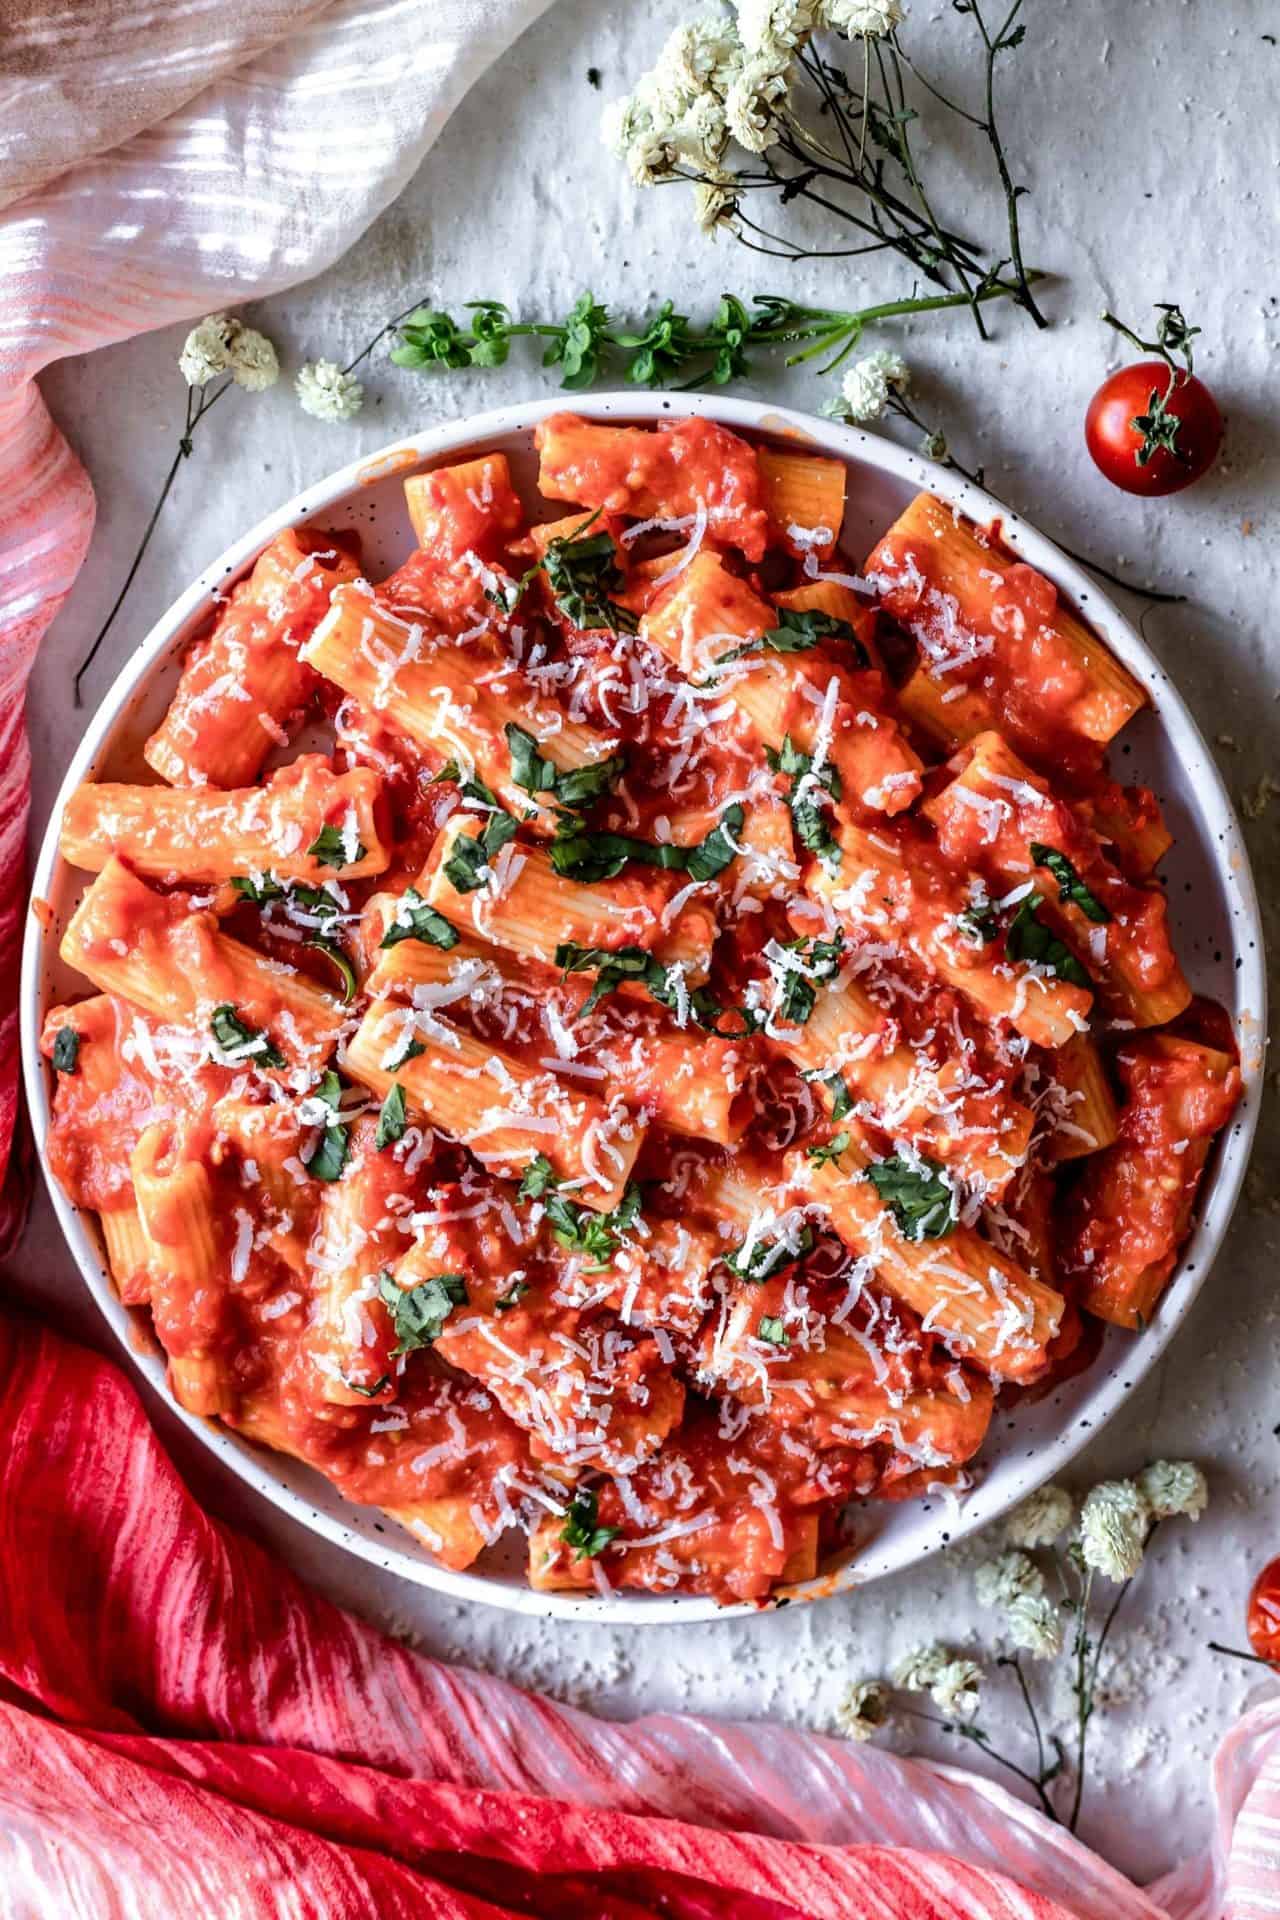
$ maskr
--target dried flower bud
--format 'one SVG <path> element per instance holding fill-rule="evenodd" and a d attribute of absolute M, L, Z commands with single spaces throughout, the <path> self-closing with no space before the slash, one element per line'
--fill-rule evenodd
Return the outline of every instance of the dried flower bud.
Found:
<path fill-rule="evenodd" d="M 320 420 L 335 423 L 352 419 L 360 410 L 363 403 L 363 389 L 360 382 L 332 361 L 323 359 L 302 365 L 295 380 L 295 390 L 303 411 Z"/>
<path fill-rule="evenodd" d="M 910 374 L 906 363 L 898 354 L 885 350 L 880 350 L 857 361 L 844 376 L 843 387 L 845 417 L 858 424 L 869 424 L 883 416 L 892 392 L 905 393 L 909 390 Z"/>
<path fill-rule="evenodd" d="M 1141 1565 L 1151 1514 L 1147 1500 L 1133 1481 L 1113 1481 L 1099 1484 L 1087 1496 L 1080 1514 L 1080 1550 L 1085 1566 L 1111 1580 L 1126 1581 L 1134 1576 Z"/>
<path fill-rule="evenodd" d="M 228 344 L 233 324 L 226 314 L 219 313 L 208 316 L 188 333 L 179 357 L 179 369 L 189 386 L 203 386 L 228 369 Z"/>
<path fill-rule="evenodd" d="M 1070 1494 L 1060 1486 L 1050 1484 L 1037 1490 L 1010 1515 L 1005 1526 L 1005 1537 L 1017 1548 L 1032 1549 L 1050 1544 L 1061 1536 L 1071 1523 L 1074 1509 Z"/>
<path fill-rule="evenodd" d="M 232 320 L 228 342 L 228 369 L 236 383 L 248 392 L 263 391 L 275 383 L 279 375 L 279 366 L 276 351 L 270 340 L 259 331 Z"/>
<path fill-rule="evenodd" d="M 1137 1486 L 1148 1504 L 1152 1518 L 1157 1520 L 1185 1516 L 1196 1522 L 1208 1503 L 1208 1484 L 1202 1471 L 1193 1463 L 1186 1461 L 1158 1461 L 1149 1465 L 1137 1477 Z"/>
<path fill-rule="evenodd" d="M 1014 1597 L 1005 1610 L 1005 1624 L 1010 1638 L 1017 1647 L 1040 1659 L 1054 1658 L 1061 1650 L 1063 1642 L 1063 1625 L 1061 1613 L 1043 1593 L 1025 1593 Z"/>
<path fill-rule="evenodd" d="M 1043 1595 L 1045 1584 L 1043 1573 L 1024 1552 L 1008 1551 L 978 1567 L 975 1573 L 975 1591 L 981 1605 L 1006 1611 L 1017 1598 Z"/>
<path fill-rule="evenodd" d="M 837 1711 L 837 1723 L 847 1736 L 856 1741 L 868 1741 L 887 1721 L 890 1711 L 890 1700 L 887 1690 L 881 1682 L 874 1680 L 865 1680 L 852 1687 Z"/>

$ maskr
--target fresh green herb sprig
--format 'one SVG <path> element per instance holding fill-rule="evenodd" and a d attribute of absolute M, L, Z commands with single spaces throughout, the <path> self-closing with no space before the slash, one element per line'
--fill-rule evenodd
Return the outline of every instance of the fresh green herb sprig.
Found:
<path fill-rule="evenodd" d="M 598 1522 L 598 1495 L 595 1489 L 579 1487 L 566 1514 L 559 1538 L 572 1548 L 575 1561 L 597 1557 L 619 1533 L 620 1528 L 612 1526 L 601 1526 Z"/>
<path fill-rule="evenodd" d="M 408 1288 L 401 1287 L 390 1273 L 384 1270 L 379 1277 L 378 1294 L 390 1311 L 397 1340 L 391 1354 L 394 1358 L 433 1343 L 440 1335 L 454 1307 L 469 1303 L 465 1276 L 453 1273 L 435 1275 Z"/>
<path fill-rule="evenodd" d="M 608 1265 L 623 1240 L 629 1236 L 641 1216 L 642 1197 L 637 1185 L 628 1186 L 618 1206 L 609 1212 L 601 1213 L 579 1205 L 558 1192 L 559 1180 L 546 1156 L 538 1154 L 526 1168 L 518 1189 L 518 1199 L 542 1201 L 544 1208 L 544 1217 L 559 1244 L 568 1250 L 589 1254 L 597 1271 Z"/>
<path fill-rule="evenodd" d="M 389 327 L 398 340 L 389 357 L 399 366 L 418 371 L 492 368 L 506 363 L 512 341 L 527 337 L 547 342 L 542 365 L 561 368 L 561 386 L 571 391 L 586 390 L 618 367 L 627 383 L 651 387 L 676 385 L 686 390 L 744 380 L 756 370 L 750 353 L 784 350 L 787 367 L 822 358 L 825 372 L 856 349 L 867 330 L 886 320 L 973 305 L 967 293 L 950 292 L 892 300 L 850 310 L 807 306 L 777 294 L 756 294 L 749 303 L 736 293 L 723 295 L 710 321 L 698 326 L 665 300 L 639 331 L 618 324 L 592 293 L 582 293 L 562 323 L 525 321 L 497 301 L 470 302 L 464 309 L 472 318 L 460 325 L 448 312 L 420 306 Z M 997 280 L 975 290 L 978 303 L 1018 296 L 1014 286 Z"/>
<path fill-rule="evenodd" d="M 367 850 L 358 840 L 352 853 L 347 852 L 347 837 L 341 827 L 331 823 L 325 825 L 307 850 L 308 856 L 315 859 L 320 864 L 340 869 L 357 863 L 366 857 Z"/>

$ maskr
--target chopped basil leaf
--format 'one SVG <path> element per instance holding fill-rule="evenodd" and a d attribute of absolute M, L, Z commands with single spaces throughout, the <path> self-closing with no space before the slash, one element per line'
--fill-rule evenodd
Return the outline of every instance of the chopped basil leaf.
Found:
<path fill-rule="evenodd" d="M 467 893 L 487 886 L 489 861 L 516 835 L 517 822 L 508 814 L 500 809 L 488 815 L 479 834 L 474 836 L 459 836 L 443 869 L 445 876 L 458 893 Z M 478 783 L 469 782 L 463 791 L 492 801 L 492 796 Z"/>
<path fill-rule="evenodd" d="M 1060 904 L 1076 906 L 1091 922 L 1102 924 L 1110 922 L 1113 916 L 1080 877 L 1072 862 L 1061 851 L 1039 843 L 1030 843 L 1030 857 L 1035 865 L 1046 867 L 1058 883 Z"/>
<path fill-rule="evenodd" d="M 269 872 L 256 879 L 246 876 L 233 876 L 230 883 L 234 891 L 243 899 L 251 903 L 261 905 L 286 897 L 287 889 Z"/>
<path fill-rule="evenodd" d="M 807 1158 L 816 1166 L 838 1162 L 840 1156 L 850 1144 L 851 1136 L 847 1130 L 842 1130 L 836 1134 L 825 1144 L 810 1147 L 806 1149 Z"/>
<path fill-rule="evenodd" d="M 349 855 L 346 850 L 346 836 L 341 828 L 333 824 L 326 824 L 312 844 L 307 849 L 308 855 L 322 864 L 340 868 L 356 863 L 366 857 L 366 848 L 357 841 L 354 853 Z"/>
<path fill-rule="evenodd" d="M 303 1161 L 304 1168 L 316 1179 L 328 1182 L 337 1181 L 341 1176 L 345 1165 L 348 1148 L 348 1131 L 345 1126 L 331 1125 L 325 1127 L 315 1150 L 309 1158 Z"/>
<path fill-rule="evenodd" d="M 366 1398 L 375 1398 L 391 1385 L 391 1375 L 384 1374 L 370 1386 L 362 1385 L 349 1379 L 343 1374 L 342 1381 L 344 1386 Z"/>
<path fill-rule="evenodd" d="M 399 1051 L 395 1053 L 394 1057 L 388 1056 L 385 1062 L 387 1069 L 396 1069 L 426 1052 L 425 1043 L 416 1039 L 409 1039 L 407 1045 L 402 1045 Z"/>
<path fill-rule="evenodd" d="M 621 1530 L 616 1527 L 598 1525 L 598 1495 L 594 1489 L 578 1488 L 566 1515 L 560 1538 L 573 1549 L 575 1560 L 597 1557 Z"/>
<path fill-rule="evenodd" d="M 957 917 L 960 930 L 982 944 L 988 944 L 998 937 L 999 929 L 998 916 L 990 906 L 974 905 L 960 913 Z"/>
<path fill-rule="evenodd" d="M 758 1242 L 752 1247 L 749 1255 L 744 1258 L 744 1247 L 740 1246 L 733 1254 L 724 1256 L 724 1264 L 741 1280 L 754 1284 L 762 1283 L 784 1267 L 803 1258 L 813 1250 L 814 1238 L 812 1229 L 806 1224 L 800 1229 L 793 1246 L 784 1240 Z"/>
<path fill-rule="evenodd" d="M 765 1315 L 761 1317 L 756 1330 L 757 1338 L 766 1343 L 780 1347 L 788 1346 L 790 1342 L 781 1317 Z"/>
<path fill-rule="evenodd" d="M 1021 960 L 1044 966 L 1057 977 L 1091 991 L 1094 983 L 1083 965 L 1063 942 L 1037 916 L 1036 910 L 1043 904 L 1043 896 L 1036 891 L 1022 901 L 1006 931 L 1006 955 L 1011 960 Z"/>
<path fill-rule="evenodd" d="M 461 783 L 461 770 L 457 761 L 451 758 L 444 763 L 431 778 L 429 784 L 452 783 Z"/>
<path fill-rule="evenodd" d="M 412 939 L 448 951 L 458 943 L 460 935 L 445 916 L 425 902 L 415 888 L 411 887 L 397 900 L 394 914 L 380 943 L 380 949 L 388 949 L 407 939 Z"/>
<path fill-rule="evenodd" d="M 349 1141 L 348 1129 L 336 1121 L 327 1124 L 311 1157 L 302 1162 L 313 1178 L 328 1182 L 339 1180 L 345 1165 Z M 309 1097 L 320 1101 L 336 1116 L 340 1111 L 341 1083 L 336 1071 L 327 1070 Z"/>
<path fill-rule="evenodd" d="M 831 977 L 839 968 L 843 950 L 843 933 L 838 931 L 834 940 L 803 939 L 785 943 L 784 951 L 795 952 L 806 965 L 806 971 L 787 968 L 782 975 L 778 1011 L 779 1017 L 791 1025 L 806 1025 L 816 1004 L 817 985 Z"/>
<path fill-rule="evenodd" d="M 540 755 L 537 742 L 532 735 L 515 723 L 507 723 L 505 733 L 511 756 L 513 781 L 529 794 L 548 793 L 565 809 L 577 811 L 611 790 L 627 769 L 626 751 L 620 751 L 595 762 L 561 770 L 550 760 Z"/>
<path fill-rule="evenodd" d="M 517 1197 L 521 1199 L 540 1199 L 552 1188 L 559 1184 L 558 1179 L 548 1158 L 540 1152 L 526 1168 L 519 1186 Z"/>
<path fill-rule="evenodd" d="M 262 1031 L 248 1026 L 240 1019 L 231 1004 L 223 1004 L 214 1009 L 210 1023 L 215 1042 L 224 1053 L 242 1055 L 245 1063 L 274 1068 L 283 1068 L 286 1064 L 285 1057 L 268 1039 Z"/>
<path fill-rule="evenodd" d="M 407 1121 L 405 1096 L 399 1083 L 395 1082 L 386 1095 L 380 1108 L 375 1139 L 375 1150 L 381 1151 L 401 1139 L 406 1131 Z"/>
<path fill-rule="evenodd" d="M 743 826 L 744 812 L 737 802 L 726 809 L 716 828 L 694 847 L 682 847 L 669 843 L 653 843 L 609 832 L 586 830 L 577 817 L 561 818 L 549 852 L 556 872 L 584 882 L 598 882 L 615 877 L 629 860 L 666 870 L 684 872 L 697 881 L 710 880 L 726 869 L 739 850 L 734 841 Z"/>
<path fill-rule="evenodd" d="M 926 1156 L 920 1156 L 920 1164 L 913 1164 L 897 1154 L 867 1167 L 866 1176 L 893 1215 L 904 1238 L 915 1241 L 943 1237 L 952 1231 L 955 1222 L 952 1212 L 953 1190 L 942 1177 L 942 1165 Z"/>
<path fill-rule="evenodd" d="M 772 769 L 789 777 L 791 782 L 788 799 L 794 829 L 803 846 L 832 868 L 841 864 L 841 849 L 832 831 L 827 809 L 814 794 L 815 785 L 837 802 L 842 796 L 842 785 L 838 772 L 831 765 L 824 765 L 815 774 L 812 757 L 795 746 L 788 733 L 779 750 L 766 747 L 766 758 Z"/>
<path fill-rule="evenodd" d="M 638 616 L 607 596 L 625 586 L 625 578 L 616 564 L 616 544 L 605 530 L 593 535 L 554 539 L 549 544 L 540 564 L 558 610 L 579 630 L 606 629 L 615 633 L 637 633 Z"/>
<path fill-rule="evenodd" d="M 717 664 L 723 664 L 760 650 L 786 654 L 810 650 L 825 639 L 836 639 L 850 646 L 858 667 L 867 668 L 871 664 L 869 656 L 851 624 L 820 610 L 778 609 L 779 626 L 721 656 Z"/>
<path fill-rule="evenodd" d="M 378 1294 L 390 1310 L 398 1343 L 390 1356 L 394 1358 L 432 1343 L 438 1338 L 454 1306 L 469 1304 L 465 1276 L 449 1273 L 433 1276 L 408 1288 L 402 1288 L 387 1270 L 379 1275 Z"/>
<path fill-rule="evenodd" d="M 661 1005 L 679 1016 L 683 1000 L 694 1023 L 708 1031 L 721 1032 L 718 1023 L 727 1012 L 706 986 L 683 990 L 683 996 L 672 976 L 673 970 L 644 949 L 633 945 L 614 949 L 585 947 L 566 941 L 555 948 L 555 964 L 567 974 L 592 970 L 598 974 L 595 982 L 574 1018 L 582 1018 L 627 980 L 635 980 Z M 744 1009 L 739 1009 L 745 1025 L 737 1038 L 754 1030 L 756 1020 Z"/>
<path fill-rule="evenodd" d="M 802 1079 L 825 1086 L 832 1098 L 831 1119 L 837 1123 L 852 1110 L 854 1102 L 846 1081 L 837 1070 L 816 1069 L 802 1072 Z"/>
<path fill-rule="evenodd" d="M 58 1030 L 54 1043 L 51 1056 L 51 1063 L 54 1070 L 59 1073 L 74 1074 L 77 1070 L 80 1037 L 75 1028 L 69 1025 L 64 1025 Z"/>
<path fill-rule="evenodd" d="M 318 936 L 303 941 L 304 946 L 321 952 L 333 965 L 338 973 L 342 988 L 342 1004 L 349 1005 L 356 996 L 357 982 L 353 965 L 342 946 L 335 940 Z"/>
<path fill-rule="evenodd" d="M 495 1301 L 495 1312 L 503 1313 L 514 1308 L 518 1303 L 530 1290 L 528 1284 L 524 1282 L 515 1282 L 505 1295 L 498 1297 Z"/>
<path fill-rule="evenodd" d="M 559 1244 L 569 1250 L 587 1254 L 597 1268 L 607 1265 L 612 1259 L 620 1243 L 635 1225 L 640 1215 L 641 1197 L 639 1187 L 628 1186 L 618 1206 L 610 1212 L 602 1214 L 580 1206 L 558 1193 L 551 1193 L 545 1203 L 545 1218 Z"/>

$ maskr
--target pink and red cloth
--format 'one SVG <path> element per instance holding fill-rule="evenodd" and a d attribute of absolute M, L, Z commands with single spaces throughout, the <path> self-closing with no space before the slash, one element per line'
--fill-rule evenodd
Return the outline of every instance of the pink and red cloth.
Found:
<path fill-rule="evenodd" d="M 187 1494 L 118 1369 L 32 1325 L 0 1319 L 0 1920 L 168 1920 L 182 1912 L 266 1920 L 535 1916 L 560 1920 L 1214 1920 L 1273 1920 L 1280 1911 L 1280 1703 L 1256 1710 L 1226 1739 L 1214 1773 L 1220 1828 L 1214 1852 L 1143 1893 L 1000 1788 L 965 1774 L 776 1728 L 661 1717 L 615 1726 L 419 1656 L 309 1593 L 257 1548 L 214 1523 Z M 274 291 L 315 273 L 341 254 L 408 180 L 464 90 L 548 0 L 190 0 L 174 9 L 139 0 L 7 0 L 0 54 L 0 1176 L 13 1138 L 17 1097 L 17 956 L 23 927 L 29 766 L 22 719 L 26 679 L 39 641 L 71 590 L 93 532 L 93 488 L 45 407 L 34 378 L 49 361 Z"/>

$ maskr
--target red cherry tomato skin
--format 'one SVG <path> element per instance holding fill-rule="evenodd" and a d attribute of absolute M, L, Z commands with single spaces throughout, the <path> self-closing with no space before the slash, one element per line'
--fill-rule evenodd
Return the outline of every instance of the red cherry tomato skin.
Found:
<path fill-rule="evenodd" d="M 1250 1596 L 1247 1619 L 1248 1637 L 1253 1651 L 1263 1659 L 1280 1662 L 1280 1556 L 1265 1566 L 1255 1582 Z"/>
<path fill-rule="evenodd" d="M 1152 392 L 1165 396 L 1169 386 L 1169 367 L 1161 360 L 1148 360 L 1125 367 L 1105 380 L 1091 399 L 1085 422 L 1085 437 L 1090 455 L 1104 476 L 1125 492 L 1151 497 L 1177 493 L 1201 477 L 1215 461 L 1223 435 L 1223 421 L 1212 395 L 1198 378 L 1180 372 L 1165 402 L 1166 410 L 1180 421 L 1176 438 L 1183 459 L 1159 446 L 1144 466 L 1135 458 L 1143 443 L 1143 433 L 1131 424 L 1136 417 L 1149 414 Z"/>

